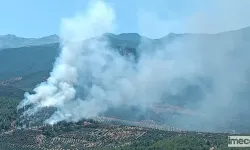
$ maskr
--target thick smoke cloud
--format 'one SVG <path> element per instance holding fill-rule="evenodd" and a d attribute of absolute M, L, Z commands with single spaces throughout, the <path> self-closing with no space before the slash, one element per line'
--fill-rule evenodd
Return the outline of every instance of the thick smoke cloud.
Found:
<path fill-rule="evenodd" d="M 72 18 L 63 19 L 61 26 L 61 44 L 62 50 L 47 81 L 38 85 L 34 90 L 35 94 L 25 94 L 25 98 L 17 108 L 30 107 L 24 112 L 24 116 L 30 116 L 37 113 L 42 109 L 48 107 L 53 107 L 57 109 L 45 122 L 50 124 L 54 124 L 63 120 L 76 122 L 84 118 L 90 118 L 104 115 L 112 109 L 117 109 L 121 111 L 126 108 L 132 107 L 140 110 L 135 113 L 130 115 L 144 114 L 157 105 L 171 104 L 192 109 L 199 116 L 181 116 L 171 122 L 176 126 L 192 130 L 197 130 L 216 131 L 221 124 L 228 124 L 232 118 L 237 116 L 247 110 L 247 90 L 249 86 L 246 81 L 249 67 L 247 44 L 244 34 L 249 31 L 244 31 L 244 33 L 234 32 L 210 35 L 202 34 L 197 34 L 169 35 L 158 40 L 142 39 L 137 51 L 139 57 L 135 60 L 134 56 L 124 57 L 111 47 L 106 33 L 115 31 L 115 12 L 109 5 L 101 1 L 95 1 L 89 5 L 88 9 L 84 14 L 78 14 Z M 243 104 L 238 103 L 239 99 Z M 170 123 L 168 119 L 166 123 Z"/>
<path fill-rule="evenodd" d="M 173 47 L 174 51 L 180 51 L 177 56 L 183 54 L 183 58 L 177 61 L 176 57 L 170 57 L 179 63 L 182 62 L 184 67 L 188 68 L 194 64 L 195 68 L 195 74 L 202 78 L 202 83 L 198 80 L 191 80 L 183 74 L 182 78 L 186 77 L 190 84 L 187 89 L 191 89 L 192 85 L 199 85 L 195 92 L 189 92 L 177 101 L 187 101 L 186 105 L 190 107 L 195 111 L 200 114 L 200 117 L 191 117 L 185 116 L 175 120 L 179 126 L 193 130 L 222 131 L 222 126 L 230 126 L 231 129 L 236 128 L 244 130 L 249 122 L 243 121 L 249 114 L 248 108 L 249 106 L 248 95 L 249 89 L 249 59 L 247 59 L 249 46 L 248 42 L 249 38 L 249 28 L 225 33 L 213 34 L 199 34 L 202 33 L 218 33 L 218 32 L 234 30 L 248 26 L 250 24 L 247 18 L 249 14 L 247 8 L 249 1 L 245 0 L 241 1 L 211 1 L 203 2 L 206 7 L 185 18 L 169 20 L 162 18 L 154 12 L 147 11 L 138 15 L 138 24 L 142 26 L 141 34 L 151 36 L 155 34 L 160 35 L 172 32 L 177 29 L 178 32 L 199 33 L 195 35 L 191 34 L 183 34 L 178 38 L 173 37 L 175 42 L 169 42 L 170 38 L 165 37 L 165 42 L 162 42 L 165 51 Z M 180 73 L 181 67 L 170 70 L 165 70 L 167 74 L 175 69 Z M 178 89 L 177 95 L 183 95 L 183 89 Z M 173 98 L 167 98 L 165 100 L 168 104 Z M 179 47 L 173 46 L 179 42 Z M 164 55 L 170 55 L 165 52 Z M 168 37 L 172 37 L 171 33 Z"/>
<path fill-rule="evenodd" d="M 191 80 L 197 71 L 193 61 L 183 59 L 185 54 L 190 55 L 186 52 L 176 51 L 174 47 L 182 46 L 178 43 L 172 46 L 171 50 L 167 52 L 162 50 L 149 52 L 141 51 L 140 57 L 137 63 L 134 62 L 132 57 L 128 58 L 122 56 L 114 50 L 110 48 L 109 44 L 104 36 L 99 38 L 93 38 L 108 32 L 112 32 L 115 27 L 114 21 L 115 15 L 113 10 L 103 2 L 99 1 L 92 4 L 86 14 L 80 15 L 70 19 L 64 19 L 62 22 L 62 51 L 54 66 L 50 76 L 46 82 L 39 85 L 34 89 L 35 94 L 25 94 L 25 98 L 19 106 L 19 108 L 32 104 L 34 105 L 26 111 L 25 115 L 31 115 L 37 113 L 41 108 L 48 107 L 56 107 L 57 111 L 45 122 L 52 124 L 62 120 L 73 121 L 77 121 L 83 118 L 95 117 L 104 114 L 110 108 L 117 108 L 125 106 L 129 107 L 133 106 L 143 110 L 160 101 L 166 92 L 173 93 L 178 93 L 178 90 L 185 84 L 176 85 L 175 79 L 182 78 Z M 190 63 L 189 67 L 185 67 L 185 63 Z M 169 59 L 168 54 L 176 59 Z"/>
<path fill-rule="evenodd" d="M 69 106 L 77 102 L 76 91 L 75 86 L 76 88 L 79 77 L 79 69 L 77 64 L 79 63 L 81 53 L 86 53 L 86 49 L 83 45 L 83 41 L 93 37 L 98 36 L 104 33 L 108 32 L 112 32 L 114 28 L 114 23 L 113 23 L 115 16 L 113 10 L 101 1 L 97 1 L 94 3 L 89 4 L 89 9 L 83 14 L 78 14 L 72 18 L 67 18 L 62 20 L 61 29 L 61 40 L 62 50 L 60 55 L 57 59 L 54 66 L 53 70 L 50 75 L 46 82 L 39 84 L 34 90 L 35 94 L 26 93 L 25 98 L 20 104 L 17 108 L 21 108 L 27 105 L 33 104 L 34 105 L 23 114 L 27 115 L 31 115 L 35 113 L 44 107 L 54 107 L 59 108 L 58 112 L 55 114 L 59 114 L 61 109 Z M 63 114 L 55 120 L 53 118 L 49 119 L 49 123 L 53 123 L 56 121 L 67 119 L 67 114 Z M 92 46 L 97 46 L 93 42 L 89 44 L 94 49 L 98 49 L 98 51 L 102 51 L 102 47 L 94 47 Z M 86 104 L 86 110 L 88 107 Z M 73 108 L 68 108 L 71 110 Z"/>

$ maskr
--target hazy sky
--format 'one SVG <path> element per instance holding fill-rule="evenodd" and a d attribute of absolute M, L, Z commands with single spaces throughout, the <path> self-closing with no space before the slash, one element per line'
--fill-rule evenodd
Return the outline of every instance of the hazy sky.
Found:
<path fill-rule="evenodd" d="M 138 32 L 146 36 L 154 38 L 160 37 L 172 32 L 182 33 L 183 32 L 216 32 L 244 27 L 250 25 L 250 10 L 248 8 L 250 1 L 246 0 L 104 0 L 107 2 L 112 4 L 116 12 L 117 33 L 126 32 Z M 89 1 L 90 0 L 8 0 L 0 0 L 0 16 L 1 20 L 0 27 L 0 35 L 7 34 L 14 34 L 18 36 L 29 37 L 39 37 L 59 33 L 60 22 L 62 18 L 74 16 L 75 14 L 85 10 Z"/>

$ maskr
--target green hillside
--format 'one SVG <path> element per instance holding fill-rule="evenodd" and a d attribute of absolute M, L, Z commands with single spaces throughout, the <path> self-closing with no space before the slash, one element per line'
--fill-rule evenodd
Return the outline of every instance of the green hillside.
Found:
<path fill-rule="evenodd" d="M 11 79 L 9 78 L 19 77 L 42 71 L 44 71 L 51 70 L 54 61 L 59 51 L 59 45 L 57 44 L 48 44 L 50 45 L 45 45 L 28 47 L 16 48 L 8 49 L 4 49 L 0 51 L 0 63 L 1 67 L 0 72 L 0 80 Z"/>

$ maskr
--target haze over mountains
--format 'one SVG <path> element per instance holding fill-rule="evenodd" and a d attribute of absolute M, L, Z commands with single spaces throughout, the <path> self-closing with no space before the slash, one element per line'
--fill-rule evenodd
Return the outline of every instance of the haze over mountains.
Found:
<path fill-rule="evenodd" d="M 0 48 L 3 48 L 0 52 L 0 80 L 3 80 L 21 76 L 25 76 L 31 74 L 31 73 L 46 72 L 50 71 L 57 55 L 60 50 L 59 41 L 59 37 L 56 35 L 47 36 L 42 38 L 37 39 L 33 38 L 25 38 L 17 37 L 13 35 L 0 36 L 0 43 L 6 43 L 4 44 L 0 44 Z M 250 27 L 243 28 L 243 29 L 215 34 L 177 34 L 171 33 L 159 39 L 152 39 L 145 37 L 143 37 L 136 33 L 124 33 L 117 35 L 108 32 L 105 36 L 106 36 L 110 42 L 110 45 L 115 48 L 126 50 L 136 55 L 136 50 L 138 46 L 143 47 L 140 49 L 155 49 L 160 48 L 165 46 L 169 43 L 174 43 L 174 41 L 181 40 L 183 47 L 190 45 L 190 40 L 192 43 L 196 43 L 201 46 L 201 49 L 214 49 L 218 45 L 233 45 L 233 49 L 244 49 L 250 47 L 249 41 L 250 39 Z M 143 42 L 143 45 L 140 45 L 140 42 Z"/>
<path fill-rule="evenodd" d="M 0 49 L 7 48 L 11 48 L 24 47 L 28 46 L 41 45 L 46 44 L 55 43 L 59 42 L 59 37 L 56 35 L 55 34 L 40 38 L 28 38 L 18 37 L 14 35 L 10 34 L 6 35 L 0 35 Z"/>
<path fill-rule="evenodd" d="M 190 108 L 194 110 L 207 109 L 206 112 L 213 107 L 225 106 L 228 105 L 228 109 L 235 107 L 235 111 L 241 113 L 247 110 L 250 84 L 248 79 L 244 84 L 238 85 L 241 82 L 240 77 L 245 79 L 245 75 L 250 67 L 249 63 L 250 33 L 250 27 L 216 34 L 177 34 L 171 33 L 159 39 L 151 39 L 135 33 L 125 33 L 117 35 L 110 33 L 105 34 L 105 38 L 107 38 L 111 47 L 116 51 L 126 57 L 133 55 L 136 61 L 145 51 L 149 54 L 159 50 L 159 58 L 162 51 L 168 51 L 169 55 L 163 56 L 167 58 L 177 58 L 179 63 L 185 62 L 187 58 L 192 58 L 195 62 L 201 62 L 205 73 L 194 84 L 184 80 L 177 81 L 172 85 L 184 86 L 181 93 L 166 95 L 167 103 Z M 60 45 L 57 38 L 50 38 L 47 37 L 35 40 L 25 39 L 30 42 L 12 42 L 14 46 L 6 44 L 5 48 L 0 51 L 0 84 L 8 85 L 14 87 L 26 90 L 31 90 L 42 81 L 46 80 L 60 51 Z M 231 117 L 226 117 L 225 122 L 219 117 L 208 122 L 208 118 L 199 120 L 183 118 L 171 122 L 176 126 L 189 129 L 195 129 L 208 128 L 211 132 L 215 127 L 218 132 L 218 126 L 228 121 Z M 244 87 L 243 94 L 241 98 L 241 104 L 230 100 L 224 100 L 217 106 L 216 101 L 204 100 L 203 106 L 197 109 L 204 93 L 208 92 L 209 86 L 214 86 L 212 97 L 224 99 L 227 94 L 230 99 L 231 88 L 227 90 L 227 87 L 240 86 Z M 192 63 L 188 64 L 186 68 L 181 65 L 177 66 L 173 71 L 185 69 L 192 69 Z M 238 113 L 234 116 L 233 127 L 238 127 L 239 120 Z M 118 114 L 124 117 L 124 113 L 117 113 L 116 110 L 111 110 L 108 114 Z M 6 36 L 4 41 L 10 41 L 15 36 Z M 201 122 L 206 122 L 208 126 L 201 126 Z M 16 41 L 21 41 L 20 38 L 15 37 Z M 125 110 L 127 116 L 132 116 Z M 210 125 L 216 122 L 216 125 L 212 127 Z M 245 131 L 245 127 L 239 130 Z M 154 64 L 147 64 L 152 67 Z M 215 114 L 206 117 L 216 116 Z M 156 65 L 162 66 L 158 62 Z M 218 92 L 225 89 L 222 93 Z M 154 79 L 158 76 L 152 76 Z M 191 126 L 186 127 L 187 124 Z M 197 63 L 194 65 L 200 65 Z M 239 83 L 237 78 L 239 78 Z"/>

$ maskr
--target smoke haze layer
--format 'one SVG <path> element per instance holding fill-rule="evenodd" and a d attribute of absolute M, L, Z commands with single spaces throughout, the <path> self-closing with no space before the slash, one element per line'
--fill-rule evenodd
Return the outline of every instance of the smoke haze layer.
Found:
<path fill-rule="evenodd" d="M 109 38 L 106 33 L 115 31 L 116 26 L 115 21 L 115 11 L 107 4 L 101 1 L 96 1 L 90 3 L 87 11 L 72 18 L 67 18 L 62 20 L 61 29 L 61 52 L 47 81 L 38 85 L 34 90 L 35 94 L 26 93 L 23 101 L 19 104 L 18 109 L 29 106 L 23 115 L 28 117 L 38 113 L 42 109 L 48 107 L 56 108 L 56 110 L 45 122 L 50 124 L 54 124 L 63 120 L 76 122 L 84 118 L 91 118 L 101 116 L 107 114 L 116 115 L 120 113 L 122 115 L 126 114 L 131 116 L 144 115 L 158 104 L 162 105 L 167 104 L 175 105 L 192 109 L 199 116 L 181 116 L 171 122 L 176 126 L 192 130 L 199 130 L 214 131 L 218 130 L 221 124 L 227 124 L 233 120 L 231 119 L 243 113 L 247 113 L 248 97 L 247 93 L 249 88 L 248 82 L 246 82 L 250 63 L 247 58 L 250 52 L 247 50 L 249 45 L 245 39 L 244 34 L 233 32 L 211 35 L 199 34 L 170 35 L 157 40 L 157 41 L 141 38 L 140 44 L 136 50 L 137 58 L 133 55 L 125 56 L 120 55 L 119 50 L 112 48 L 109 42 Z M 130 111 L 130 108 L 136 108 L 136 111 Z M 170 120 L 165 120 L 167 124 Z"/>

